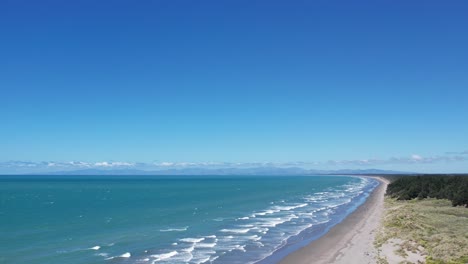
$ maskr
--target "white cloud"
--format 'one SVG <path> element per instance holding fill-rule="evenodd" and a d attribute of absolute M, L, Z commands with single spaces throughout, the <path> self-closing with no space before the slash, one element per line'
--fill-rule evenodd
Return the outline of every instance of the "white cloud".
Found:
<path fill-rule="evenodd" d="M 109 162 L 106 161 L 102 162 L 98 162 L 94 163 L 94 166 L 99 167 L 127 167 L 134 166 L 134 163 L 124 162 Z"/>
<path fill-rule="evenodd" d="M 412 164 L 431 164 L 445 162 L 464 162 L 468 161 L 468 156 L 463 153 L 468 153 L 468 151 L 436 156 L 431 156 L 425 157 L 418 154 L 413 154 L 406 157 L 393 157 L 385 159 L 370 158 L 345 160 L 313 161 L 270 162 L 215 162 L 211 161 L 205 162 L 172 162 L 168 161 L 151 163 L 145 163 L 141 162 L 137 163 L 122 161 L 104 161 L 96 162 L 74 161 L 63 162 L 55 161 L 43 161 L 39 162 L 23 161 L 12 161 L 0 162 L 0 173 L 7 171 L 30 172 L 37 172 L 60 171 L 84 169 L 114 169 L 131 168 L 143 170 L 159 170 L 185 168 L 199 168 L 210 169 L 233 168 L 270 167 L 290 167 L 313 168 L 316 166 L 333 166 L 344 167 L 348 166 L 357 167 L 365 167 L 385 165 Z"/>
<path fill-rule="evenodd" d="M 107 162 L 97 162 L 93 165 L 95 166 L 100 167 L 109 167 L 109 163 Z"/>

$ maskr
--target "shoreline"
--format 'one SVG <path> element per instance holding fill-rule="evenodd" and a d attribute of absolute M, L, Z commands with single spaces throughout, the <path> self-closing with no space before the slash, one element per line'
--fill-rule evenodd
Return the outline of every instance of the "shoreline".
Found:
<path fill-rule="evenodd" d="M 302 248 L 289 254 L 278 263 L 283 264 L 308 264 L 312 263 L 317 264 L 334 263 L 353 264 L 374 263 L 377 256 L 376 248 L 373 246 L 375 234 L 379 226 L 384 209 L 384 195 L 389 181 L 379 176 L 363 176 L 373 178 L 379 181 L 380 183 L 363 204 L 357 208 L 354 212 L 349 215 L 340 223 L 331 228 L 326 234 Z"/>

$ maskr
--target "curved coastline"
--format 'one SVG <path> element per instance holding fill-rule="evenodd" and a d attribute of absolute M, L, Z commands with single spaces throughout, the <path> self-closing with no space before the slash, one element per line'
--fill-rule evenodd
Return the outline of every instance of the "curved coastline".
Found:
<path fill-rule="evenodd" d="M 374 238 L 374 234 L 379 225 L 383 210 L 383 202 L 384 196 L 388 183 L 386 179 L 376 176 L 362 176 L 373 178 L 381 182 L 371 193 L 364 203 L 351 213 L 342 221 L 334 226 L 323 235 L 301 248 L 292 252 L 277 262 L 281 264 L 305 264 L 312 263 L 316 264 L 335 263 L 359 264 L 364 263 L 374 263 L 376 254 L 373 244 Z"/>

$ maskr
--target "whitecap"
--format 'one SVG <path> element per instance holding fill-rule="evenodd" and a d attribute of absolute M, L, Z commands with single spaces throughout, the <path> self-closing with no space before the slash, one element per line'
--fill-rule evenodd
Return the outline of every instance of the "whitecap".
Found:
<path fill-rule="evenodd" d="M 186 231 L 188 228 L 188 226 L 180 228 L 172 228 L 164 229 L 160 229 L 160 232 L 179 232 Z"/>
<path fill-rule="evenodd" d="M 247 245 L 235 245 L 234 248 L 235 246 L 234 250 L 239 250 L 243 252 L 246 252 L 245 247 Z"/>
<path fill-rule="evenodd" d="M 178 254 L 178 252 L 176 251 L 172 251 L 168 253 L 158 254 L 151 255 L 151 257 L 155 258 L 154 262 L 165 260 L 170 258 Z"/>
<path fill-rule="evenodd" d="M 264 247 L 264 244 L 260 242 L 256 241 L 257 242 L 254 242 L 257 246 L 262 247 Z"/>
<path fill-rule="evenodd" d="M 244 234 L 250 231 L 250 228 L 245 228 L 247 229 L 224 229 L 220 230 L 221 232 L 232 233 Z"/>
<path fill-rule="evenodd" d="M 187 248 L 182 249 L 182 251 L 189 253 L 191 253 L 195 248 L 195 246 L 193 245 L 188 248 Z"/>
<path fill-rule="evenodd" d="M 260 240 L 262 237 L 257 235 L 252 235 L 254 236 L 248 236 L 247 239 L 251 240 L 256 241 Z"/>
<path fill-rule="evenodd" d="M 204 258 L 194 263 L 196 264 L 200 264 L 208 262 L 210 259 L 210 257 L 206 257 L 208 258 Z"/>
<path fill-rule="evenodd" d="M 127 252 L 123 254 L 118 256 L 115 256 L 111 257 L 105 259 L 107 260 L 111 260 L 115 258 L 130 258 L 131 256 L 132 255 L 128 252 Z"/>
<path fill-rule="evenodd" d="M 258 216 L 263 216 L 272 214 L 282 211 L 278 209 L 269 209 L 267 210 L 255 213 L 251 215 L 252 218 L 256 218 Z"/>
<path fill-rule="evenodd" d="M 277 210 L 284 211 L 288 211 L 303 207 L 308 206 L 307 202 L 302 204 L 295 205 L 289 206 L 275 206 L 274 208 Z"/>
<path fill-rule="evenodd" d="M 258 226 L 251 229 L 259 232 L 265 234 L 269 231 L 269 228 L 265 227 L 260 227 Z"/>
<path fill-rule="evenodd" d="M 121 258 L 130 258 L 131 256 L 132 255 L 128 252 L 125 253 L 119 256 Z"/>
<path fill-rule="evenodd" d="M 204 238 L 184 238 L 180 239 L 180 241 L 190 243 L 197 243 L 202 241 L 206 239 Z"/>
<path fill-rule="evenodd" d="M 258 223 L 259 226 L 264 227 L 276 227 L 278 225 L 283 223 L 287 221 L 288 220 L 283 220 L 280 218 L 270 218 L 266 219 L 262 219 L 263 221 L 263 223 Z"/>
<path fill-rule="evenodd" d="M 88 249 L 94 250 L 98 250 L 102 247 L 98 246 L 95 246 Z"/>
<path fill-rule="evenodd" d="M 216 246 L 216 243 L 199 243 L 194 246 L 197 248 L 212 248 Z"/>

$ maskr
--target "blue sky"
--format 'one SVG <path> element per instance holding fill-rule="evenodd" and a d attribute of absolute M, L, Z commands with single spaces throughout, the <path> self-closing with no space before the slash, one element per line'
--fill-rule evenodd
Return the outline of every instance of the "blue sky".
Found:
<path fill-rule="evenodd" d="M 0 173 L 10 173 L 20 164 L 39 164 L 81 162 L 88 164 L 160 164 L 246 164 L 269 163 L 283 165 L 300 162 L 312 168 L 376 168 L 429 172 L 468 172 L 468 10 L 468 3 L 464 1 L 197 1 L 161 0 L 155 1 L 1 1 L 0 6 L 0 73 Z"/>

